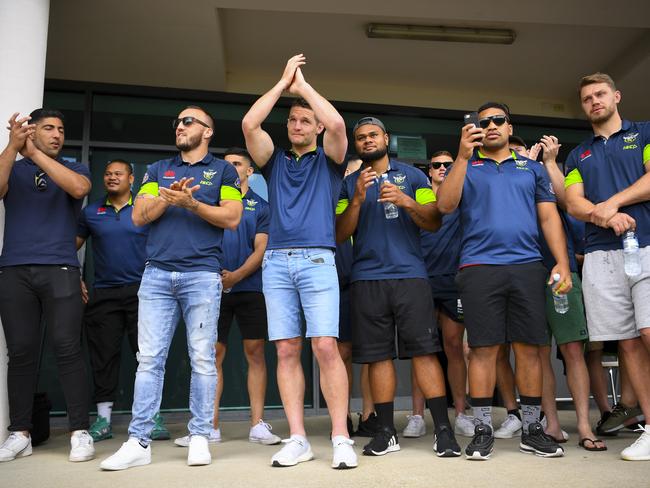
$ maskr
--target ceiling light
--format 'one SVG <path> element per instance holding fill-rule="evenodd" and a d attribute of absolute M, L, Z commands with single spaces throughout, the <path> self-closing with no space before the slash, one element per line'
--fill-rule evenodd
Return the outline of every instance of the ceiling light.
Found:
<path fill-rule="evenodd" d="M 366 34 L 368 38 L 399 39 L 456 42 L 487 43 L 494 44 L 512 44 L 517 36 L 512 29 L 498 29 L 444 26 L 408 25 L 400 24 L 383 24 L 369 23 L 366 28 Z"/>

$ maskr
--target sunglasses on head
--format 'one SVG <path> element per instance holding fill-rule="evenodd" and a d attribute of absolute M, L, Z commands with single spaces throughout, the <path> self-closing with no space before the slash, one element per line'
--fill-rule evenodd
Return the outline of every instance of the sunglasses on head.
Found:
<path fill-rule="evenodd" d="M 493 123 L 497 126 L 501 126 L 508 121 L 508 117 L 505 115 L 493 115 L 487 117 L 481 118 L 479 121 L 480 128 L 484 129 L 488 128 L 491 122 L 495 122 Z"/>
<path fill-rule="evenodd" d="M 445 168 L 449 168 L 453 165 L 453 161 L 445 161 L 443 162 L 435 162 L 429 163 L 429 167 L 435 169 L 440 169 L 443 164 Z"/>
<path fill-rule="evenodd" d="M 41 171 L 37 171 L 34 176 L 34 180 L 35 186 L 38 191 L 45 191 L 47 188 L 47 184 L 46 173 Z"/>
<path fill-rule="evenodd" d="M 190 116 L 185 116 L 187 117 L 178 118 L 173 120 L 172 125 L 173 129 L 176 129 L 181 123 L 185 126 L 189 126 L 196 122 L 197 123 L 207 128 L 209 128 L 208 124 L 194 117 Z"/>

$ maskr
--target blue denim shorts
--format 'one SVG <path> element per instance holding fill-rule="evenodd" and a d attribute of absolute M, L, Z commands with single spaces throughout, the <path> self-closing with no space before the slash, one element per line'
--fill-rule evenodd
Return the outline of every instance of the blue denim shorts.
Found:
<path fill-rule="evenodd" d="M 263 288 L 266 304 L 268 323 L 268 336 L 270 341 L 300 337 L 302 333 L 303 315 L 306 326 L 305 337 L 338 337 L 339 329 L 339 287 L 333 250 L 325 248 L 294 248 L 292 249 L 266 250 L 262 264 L 263 274 Z"/>

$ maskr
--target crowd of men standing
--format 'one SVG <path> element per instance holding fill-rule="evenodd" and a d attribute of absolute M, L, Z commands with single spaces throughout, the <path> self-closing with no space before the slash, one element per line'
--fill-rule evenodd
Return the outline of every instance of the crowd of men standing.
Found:
<path fill-rule="evenodd" d="M 31 455 L 31 417 L 43 323 L 53 345 L 68 412 L 71 435 L 70 462 L 94 459 L 94 443 L 112 437 L 111 412 L 118 384 L 121 344 L 125 333 L 138 362 L 128 440 L 99 466 L 105 470 L 119 470 L 152 463 L 151 440 L 170 438 L 159 411 L 168 352 L 179 320 L 185 322 L 191 370 L 188 435 L 173 441 L 187 449 L 187 465 L 211 464 L 210 443 L 221 442 L 218 408 L 223 386 L 221 371 L 233 317 L 241 329 L 248 369 L 247 385 L 251 403 L 250 441 L 272 446 L 281 440 L 263 419 L 267 376 L 263 345 L 267 339 L 276 345 L 278 384 L 290 435 L 271 459 L 272 466 L 292 466 L 314 458 L 304 425 L 305 380 L 300 359 L 304 330 L 320 368 L 320 384 L 331 418 L 332 468 L 346 469 L 358 466 L 349 411 L 351 362 L 363 364 L 364 410 L 356 433 L 371 437 L 362 454 L 376 457 L 401 450 L 394 420 L 395 357 L 412 360 L 414 410 L 403 436 L 424 435 L 423 407 L 430 411 L 434 426 L 433 451 L 439 458 L 462 455 L 456 435 L 471 437 L 464 451 L 467 459 L 486 460 L 494 453 L 494 438 L 520 435 L 520 451 L 544 457 L 563 456 L 565 437 L 557 419 L 550 347 L 553 336 L 565 359 L 568 383 L 576 409 L 580 446 L 591 452 L 608 449 L 588 425 L 590 379 L 584 352 L 603 341 L 616 341 L 629 394 L 611 411 L 604 405 L 596 434 L 606 435 L 638 419 L 641 436 L 620 454 L 624 460 L 650 460 L 650 427 L 642 422 L 650 415 L 650 140 L 650 123 L 624 121 L 617 111 L 620 94 L 609 76 L 599 73 L 581 79 L 578 96 L 595 134 L 569 154 L 564 175 L 557 162 L 560 141 L 547 134 L 529 150 L 515 137 L 509 109 L 504 103 L 486 102 L 463 124 L 456 160 L 447 150 L 434 153 L 427 173 L 388 156 L 389 131 L 380 119 L 364 116 L 353 126 L 351 145 L 362 164 L 346 176 L 348 144 L 344 119 L 303 77 L 304 55 L 290 57 L 279 82 L 255 102 L 241 122 L 247 149 L 231 148 L 221 160 L 207 151 L 216 126 L 208 111 L 189 105 L 173 121 L 178 155 L 149 165 L 138 194 L 132 196 L 133 170 L 126 160 L 110 160 L 104 172 L 105 197 L 80 208 L 91 187 L 88 167 L 59 157 L 64 141 L 64 117 L 59 111 L 39 109 L 20 119 L 16 113 L 9 119 L 10 141 L 0 156 L 0 191 L 6 210 L 4 244 L 0 261 L 0 313 L 8 349 L 9 435 L 0 447 L 0 462 Z M 290 149 L 279 148 L 261 126 L 285 91 L 296 97 L 286 120 Z M 76 252 L 90 236 L 96 266 L 92 290 L 81 282 Z M 98 418 L 90 425 L 86 369 L 81 350 L 82 326 L 86 331 Z M 585 222 L 583 288 L 573 238 L 573 219 Z M 492 426 L 492 401 L 498 386 L 509 415 L 498 430 Z M 257 165 L 268 184 L 268 203 L 251 189 L 248 180 Z M 437 354 L 444 349 L 455 414 L 453 425 L 449 418 L 445 377 Z M 516 360 L 513 373 L 508 360 L 510 347 Z M 465 335 L 470 352 L 467 364 L 463 345 Z"/>

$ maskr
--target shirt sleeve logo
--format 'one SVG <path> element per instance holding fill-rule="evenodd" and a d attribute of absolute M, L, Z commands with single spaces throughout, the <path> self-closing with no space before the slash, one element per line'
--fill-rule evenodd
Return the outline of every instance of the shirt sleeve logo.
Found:
<path fill-rule="evenodd" d="M 555 193 L 552 183 L 549 183 L 549 192 L 553 195 L 555 195 Z"/>
<path fill-rule="evenodd" d="M 239 189 L 240 187 L 241 189 L 241 185 L 240 178 L 237 178 L 234 183 L 235 187 Z"/>
<path fill-rule="evenodd" d="M 149 179 L 149 174 L 150 173 L 146 172 L 142 180 L 142 185 L 144 185 Z"/>

